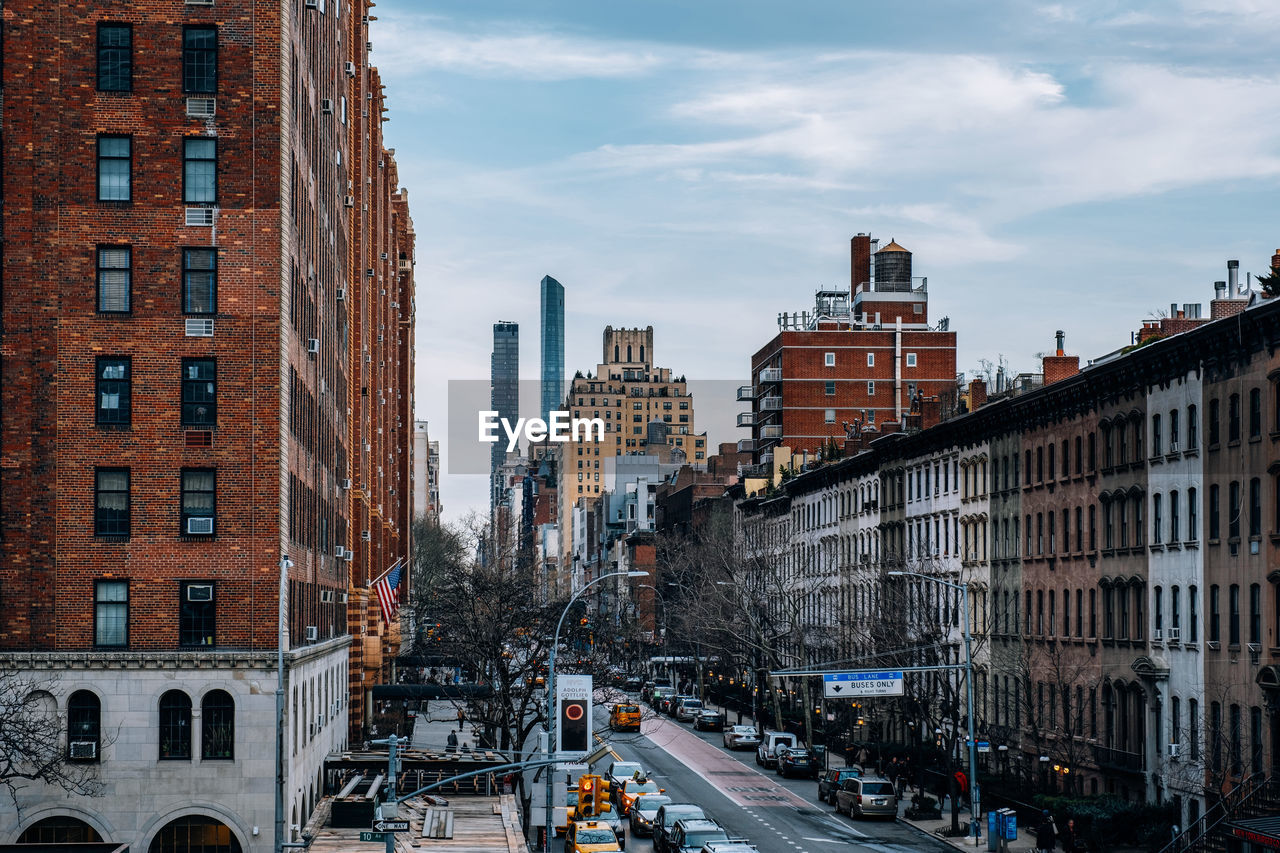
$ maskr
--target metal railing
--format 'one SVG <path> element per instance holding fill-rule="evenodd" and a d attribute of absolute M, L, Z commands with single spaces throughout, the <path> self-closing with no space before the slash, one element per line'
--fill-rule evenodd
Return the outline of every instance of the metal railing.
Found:
<path fill-rule="evenodd" d="M 1182 832 L 1162 848 L 1158 853 L 1178 853 L 1195 849 L 1205 838 L 1222 824 L 1235 816 L 1238 809 L 1260 792 L 1272 789 L 1275 784 L 1260 771 L 1252 774 L 1244 779 Z"/>

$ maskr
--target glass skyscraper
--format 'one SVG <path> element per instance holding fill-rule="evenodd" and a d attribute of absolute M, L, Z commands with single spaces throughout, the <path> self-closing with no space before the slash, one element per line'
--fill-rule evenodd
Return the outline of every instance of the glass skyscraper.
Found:
<path fill-rule="evenodd" d="M 545 423 L 548 419 L 550 411 L 560 408 L 564 400 L 564 287 L 552 277 L 546 275 L 541 281 L 541 397 L 540 416 Z"/>
<path fill-rule="evenodd" d="M 491 359 L 491 409 L 497 412 L 500 419 L 506 419 L 513 424 L 519 416 L 519 325 L 513 322 L 501 321 L 493 325 L 493 349 Z M 500 440 L 493 443 L 491 453 L 491 507 L 496 506 L 502 496 L 502 489 L 499 480 L 499 470 L 505 460 L 506 442 L 499 429 Z"/>

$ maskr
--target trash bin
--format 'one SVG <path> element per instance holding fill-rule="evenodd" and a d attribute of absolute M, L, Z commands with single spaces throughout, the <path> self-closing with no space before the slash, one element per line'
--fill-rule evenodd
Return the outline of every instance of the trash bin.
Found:
<path fill-rule="evenodd" d="M 1001 822 L 1002 818 L 999 810 L 987 812 L 987 850 L 993 853 L 999 849 L 998 845 L 1002 834 L 1001 829 Z"/>

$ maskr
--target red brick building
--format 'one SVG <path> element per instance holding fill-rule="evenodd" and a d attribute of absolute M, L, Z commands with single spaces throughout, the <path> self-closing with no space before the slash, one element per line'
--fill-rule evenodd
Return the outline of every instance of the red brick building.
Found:
<path fill-rule="evenodd" d="M 857 424 L 876 427 L 887 422 L 901 423 L 916 397 L 953 401 L 956 387 L 956 336 L 945 320 L 929 325 L 927 280 L 913 278 L 911 253 L 893 241 L 877 251 L 871 236 L 860 234 L 851 240 L 851 290 L 818 290 L 813 311 L 778 315 L 779 334 L 752 356 L 752 385 L 739 389 L 739 399 L 752 402 L 752 412 L 739 415 L 739 426 L 752 428 L 751 446 L 757 463 L 769 463 L 774 445 L 813 452 L 832 439 L 842 443 L 848 429 Z"/>
<path fill-rule="evenodd" d="M 370 583 L 409 551 L 414 233 L 391 153 L 382 147 L 383 93 L 368 60 L 368 3 L 298 0 L 267 6 L 236 0 L 69 5 L 10 0 L 3 5 L 3 393 L 0 665 L 47 679 L 49 711 L 68 721 L 67 748 L 75 760 L 96 763 L 108 797 L 80 799 L 30 786 L 21 793 L 21 821 L 1 812 L 0 842 L 16 841 L 46 798 L 60 800 L 59 813 L 135 850 L 168 849 L 199 825 L 217 824 L 221 850 L 270 849 L 276 735 L 274 701 L 278 614 L 286 613 L 285 825 L 303 823 L 320 794 L 320 760 L 359 731 L 365 688 L 381 680 L 386 637 Z"/>

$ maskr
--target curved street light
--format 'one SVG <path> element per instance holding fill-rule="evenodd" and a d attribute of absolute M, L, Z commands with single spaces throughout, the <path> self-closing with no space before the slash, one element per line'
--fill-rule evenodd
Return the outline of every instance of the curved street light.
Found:
<path fill-rule="evenodd" d="M 974 719 L 973 665 L 971 643 L 971 629 L 969 617 L 969 591 L 966 585 L 946 580 L 933 575 L 917 572 L 896 570 L 885 573 L 891 577 L 914 577 L 924 579 L 961 592 L 963 634 L 965 649 L 965 664 L 967 695 L 967 712 L 969 783 L 971 787 L 969 807 L 970 817 L 970 836 L 976 838 L 979 830 L 977 816 L 980 811 L 980 800 L 977 770 Z"/>
<path fill-rule="evenodd" d="M 558 622 L 549 655 L 547 685 L 547 755 L 550 760 L 555 750 L 555 661 L 561 628 L 574 603 L 591 587 L 607 579 L 615 577 L 648 577 L 648 571 L 619 571 L 602 575 L 589 582 L 573 595 L 565 607 Z M 548 768 L 545 784 L 545 850 L 551 850 L 554 829 L 554 817 L 552 803 L 552 778 L 555 764 Z"/>

